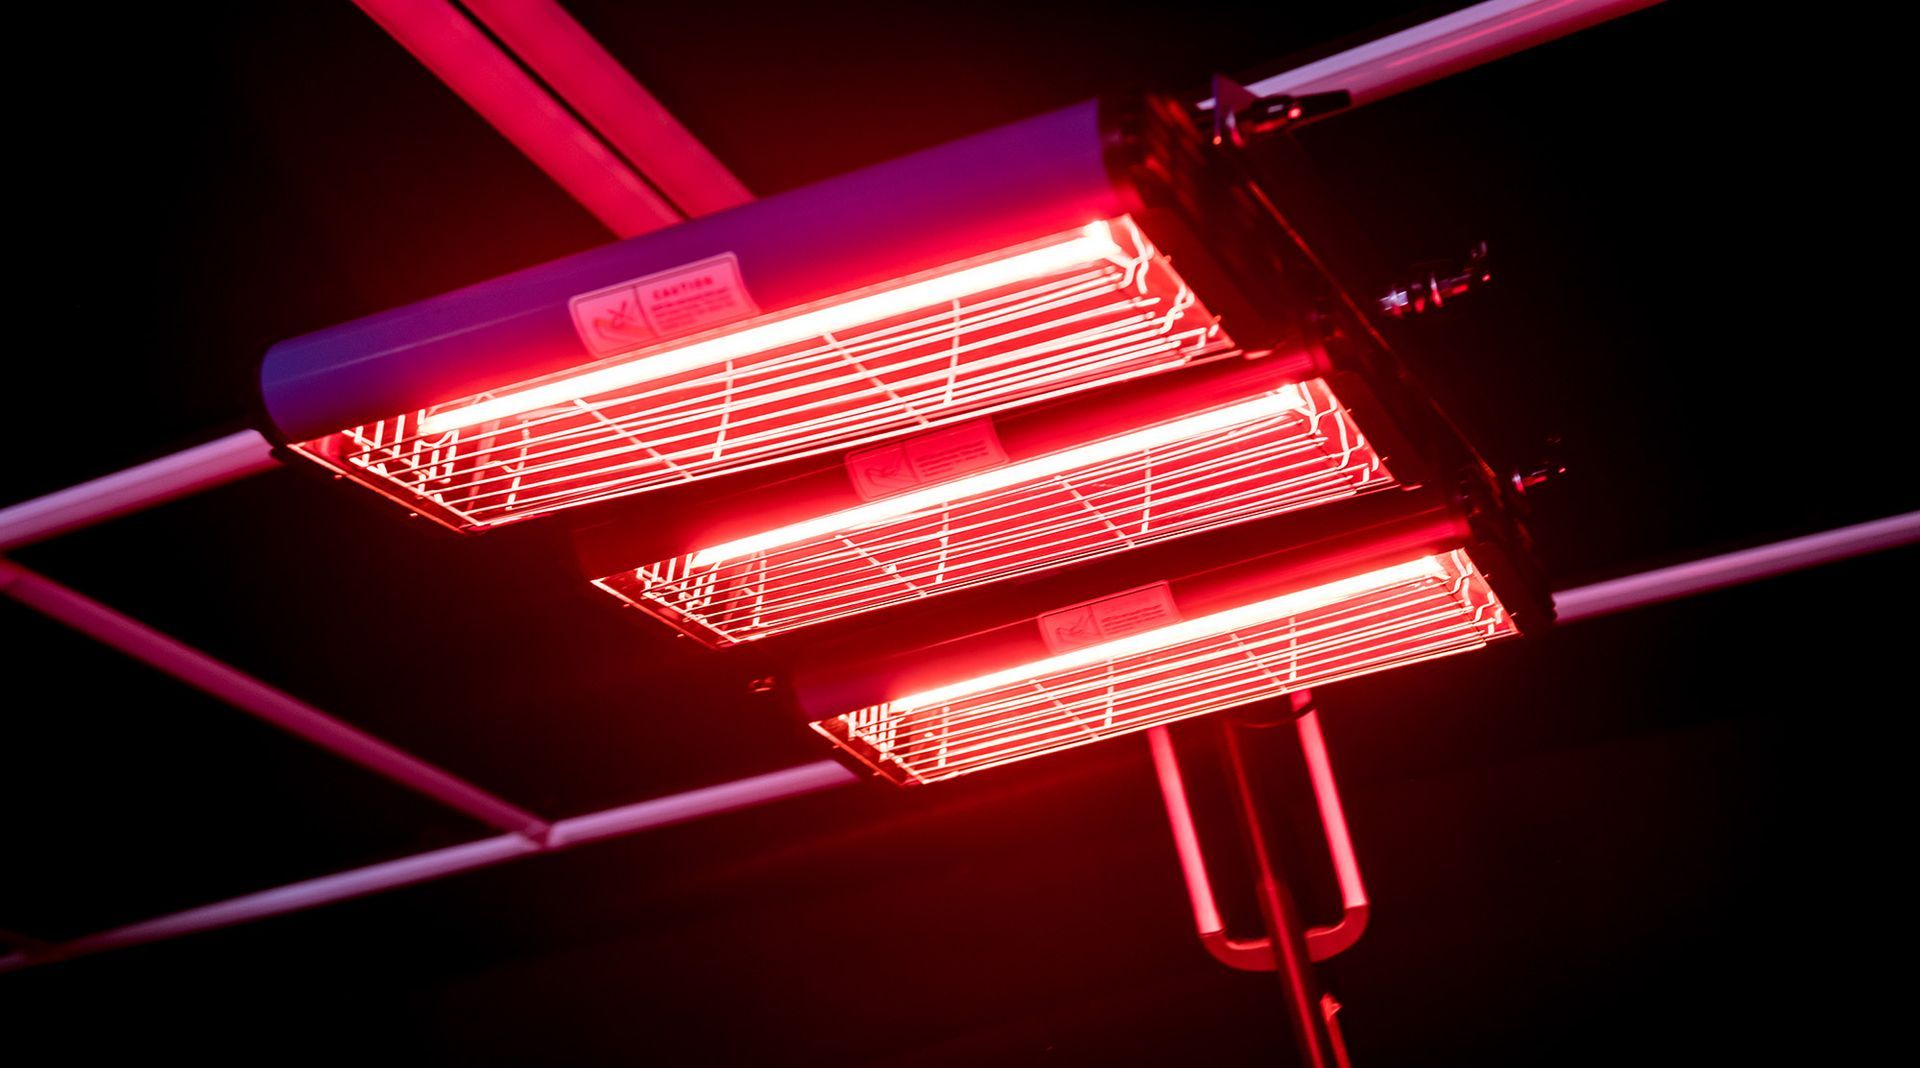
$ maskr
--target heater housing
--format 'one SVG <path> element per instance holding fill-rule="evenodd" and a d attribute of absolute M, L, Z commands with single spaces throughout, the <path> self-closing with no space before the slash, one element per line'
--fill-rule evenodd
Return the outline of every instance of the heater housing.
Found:
<path fill-rule="evenodd" d="M 1551 602 L 1490 485 L 1381 494 L 1211 532 L 1064 571 L 985 596 L 958 595 L 948 604 L 944 622 L 883 634 L 875 628 L 806 658 L 790 689 L 798 712 L 851 763 L 902 786 L 935 782 L 1328 683 L 1471 650 L 1551 621 Z"/>
<path fill-rule="evenodd" d="M 1256 206 L 1178 104 L 1150 97 L 1082 104 L 274 346 L 261 367 L 262 402 L 271 431 L 289 449 L 454 529 L 479 530 L 639 494 L 678 489 L 1212 361 L 1309 356 L 1321 350 L 1309 300 L 1291 294 L 1268 236 L 1247 232 Z"/>

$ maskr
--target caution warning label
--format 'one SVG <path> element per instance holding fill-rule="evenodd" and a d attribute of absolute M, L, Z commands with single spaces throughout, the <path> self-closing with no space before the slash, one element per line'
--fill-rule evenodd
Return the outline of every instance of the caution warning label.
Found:
<path fill-rule="evenodd" d="M 848 454 L 845 464 L 852 484 L 863 499 L 875 500 L 1006 464 L 1008 460 L 989 419 L 979 419 L 891 444 Z"/>
<path fill-rule="evenodd" d="M 1044 614 L 1037 619 L 1044 641 L 1052 652 L 1060 653 L 1179 622 L 1181 617 L 1167 583 L 1160 582 Z"/>
<path fill-rule="evenodd" d="M 636 348 L 657 340 L 692 333 L 756 315 L 759 311 L 742 281 L 736 256 L 727 254 L 638 278 L 571 298 L 570 308 L 578 334 L 593 355 L 608 355 Z"/>

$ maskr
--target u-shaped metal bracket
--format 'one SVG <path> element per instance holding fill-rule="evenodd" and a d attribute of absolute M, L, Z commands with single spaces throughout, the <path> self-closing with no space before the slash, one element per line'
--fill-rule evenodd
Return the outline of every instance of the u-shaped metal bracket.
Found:
<path fill-rule="evenodd" d="M 1369 905 L 1316 712 L 1311 709 L 1309 694 L 1303 691 L 1292 695 L 1297 735 L 1305 760 L 1342 900 L 1343 912 L 1337 923 L 1309 928 L 1304 934 L 1309 957 L 1316 961 L 1326 960 L 1352 946 L 1362 934 L 1368 921 Z M 1194 913 L 1196 929 L 1203 945 L 1219 962 L 1240 970 L 1269 971 L 1277 968 L 1270 939 L 1232 939 L 1216 902 L 1171 736 L 1164 726 L 1149 729 L 1148 738 L 1171 829 Z"/>

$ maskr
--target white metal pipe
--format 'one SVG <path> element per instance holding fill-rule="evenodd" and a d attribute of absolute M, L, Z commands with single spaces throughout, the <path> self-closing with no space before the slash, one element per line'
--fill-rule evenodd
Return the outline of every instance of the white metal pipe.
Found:
<path fill-rule="evenodd" d="M 1920 510 L 1825 532 L 1707 558 L 1567 590 L 1553 595 L 1558 622 L 1573 622 L 1728 587 L 1888 549 L 1920 543 Z"/>
<path fill-rule="evenodd" d="M 640 832 L 852 783 L 860 779 L 854 772 L 829 759 L 773 772 L 554 822 L 546 838 L 549 848 L 560 849 Z"/>
<path fill-rule="evenodd" d="M 60 534 L 207 490 L 277 467 L 270 442 L 259 433 L 250 429 L 59 491 L 0 509 L 0 553 Z"/>
<path fill-rule="evenodd" d="M 859 780 L 854 773 L 831 761 L 821 761 L 556 822 L 543 841 L 520 834 L 502 835 L 274 888 L 92 934 L 61 944 L 20 950 L 0 957 L 0 972 L 206 931 L 378 893 L 491 866 L 522 857 L 615 838 L 846 785 Z"/>
<path fill-rule="evenodd" d="M 1343 90 L 1350 93 L 1355 105 L 1374 102 L 1658 3 L 1660 0 L 1489 0 L 1248 85 L 1256 95 L 1298 95 Z"/>

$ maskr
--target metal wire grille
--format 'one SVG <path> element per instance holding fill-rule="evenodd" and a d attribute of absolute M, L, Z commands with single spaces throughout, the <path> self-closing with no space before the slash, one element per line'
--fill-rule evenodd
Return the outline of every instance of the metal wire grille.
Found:
<path fill-rule="evenodd" d="M 1262 619 L 1259 605 L 1221 614 L 1217 631 L 1201 618 L 1161 630 L 1178 638 L 1170 644 L 1144 649 L 1141 635 L 1104 646 L 1039 662 L 1029 671 L 1000 672 L 925 695 L 862 709 L 813 724 L 814 728 L 899 783 L 928 783 L 1329 682 L 1465 651 L 1518 632 L 1466 553 L 1455 551 L 1321 588 L 1330 598 L 1309 589 L 1264 603 L 1276 612 Z"/>
<path fill-rule="evenodd" d="M 481 527 L 855 444 L 1228 354 L 1234 347 L 1192 292 L 1131 222 L 1124 217 L 1085 231 L 1052 238 L 913 279 L 577 369 L 572 372 L 353 428 L 296 447 L 455 527 Z M 888 292 L 923 293 L 947 276 L 992 281 L 991 263 L 1016 261 L 1067 246 L 1094 249 L 1076 263 L 919 307 L 897 307 L 883 299 Z M 817 321 L 823 309 L 859 301 L 886 314 L 848 327 L 691 366 L 683 358 L 690 348 L 712 353 L 730 333 L 762 338 L 785 322 Z M 605 383 L 606 372 L 649 365 L 675 370 L 612 389 L 433 433 L 486 404 L 565 394 L 569 380 Z"/>
<path fill-rule="evenodd" d="M 1313 380 L 1285 388 L 1286 406 L 1241 405 L 1272 414 L 1005 485 L 982 494 L 939 502 L 871 524 L 849 525 L 791 544 L 714 562 L 704 550 L 603 578 L 598 585 L 717 643 L 748 640 L 897 603 L 1051 568 L 1262 516 L 1313 506 L 1395 484 L 1379 457 L 1325 383 Z"/>

